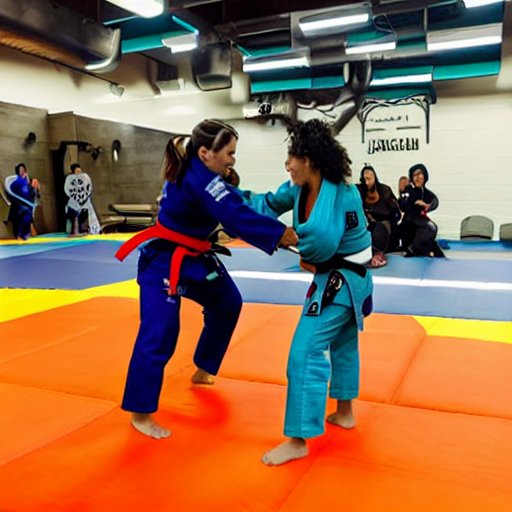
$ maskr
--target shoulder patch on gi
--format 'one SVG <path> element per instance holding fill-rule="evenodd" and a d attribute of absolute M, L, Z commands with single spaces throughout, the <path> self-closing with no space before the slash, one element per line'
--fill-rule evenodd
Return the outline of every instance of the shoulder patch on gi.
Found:
<path fill-rule="evenodd" d="M 345 225 L 346 223 L 346 229 L 349 230 L 356 228 L 359 224 L 358 216 L 356 211 L 347 211 L 346 214 Z"/>
<path fill-rule="evenodd" d="M 311 303 L 306 313 L 306 316 L 318 316 L 319 312 L 319 303 L 315 301 L 316 302 Z"/>
<path fill-rule="evenodd" d="M 205 191 L 209 193 L 215 200 L 217 203 L 223 198 L 230 193 L 225 184 L 225 183 L 220 176 L 216 176 L 213 180 L 209 182 L 205 188 Z"/>

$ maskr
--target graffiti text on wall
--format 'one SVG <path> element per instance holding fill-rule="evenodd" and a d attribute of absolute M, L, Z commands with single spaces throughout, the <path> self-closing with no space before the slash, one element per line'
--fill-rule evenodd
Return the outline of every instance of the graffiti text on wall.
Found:
<path fill-rule="evenodd" d="M 372 154 L 380 152 L 399 151 L 419 151 L 419 138 L 393 138 L 391 139 L 369 139 L 368 144 L 367 153 Z"/>

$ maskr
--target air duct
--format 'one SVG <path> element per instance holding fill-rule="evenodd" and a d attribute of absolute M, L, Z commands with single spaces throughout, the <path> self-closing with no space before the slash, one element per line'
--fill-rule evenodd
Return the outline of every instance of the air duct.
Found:
<path fill-rule="evenodd" d="M 61 63 L 78 69 L 93 70 L 98 73 L 111 71 L 118 65 L 120 50 L 120 38 L 119 29 L 110 29 L 90 19 L 84 18 L 75 12 L 47 0 L 1 0 L 0 5 L 0 44 L 49 60 Z"/>

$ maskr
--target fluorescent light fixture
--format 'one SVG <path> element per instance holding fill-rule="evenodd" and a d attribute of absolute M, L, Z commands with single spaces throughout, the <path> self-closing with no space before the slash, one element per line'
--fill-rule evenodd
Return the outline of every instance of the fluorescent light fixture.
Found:
<path fill-rule="evenodd" d="M 282 53 L 277 55 L 261 57 L 244 57 L 243 62 L 243 72 L 250 73 L 282 69 L 309 67 L 310 66 L 308 56 L 305 51 L 300 52 L 294 51 L 295 52 Z"/>
<path fill-rule="evenodd" d="M 443 51 L 501 44 L 502 40 L 502 23 L 491 24 L 471 27 L 465 27 L 461 29 L 444 30 L 427 32 L 427 51 Z"/>
<path fill-rule="evenodd" d="M 162 44 L 170 49 L 173 54 L 178 53 L 189 51 L 194 49 L 198 47 L 197 40 L 197 33 L 189 33 L 176 36 L 174 36 L 162 39 Z"/>
<path fill-rule="evenodd" d="M 464 4 L 466 8 L 472 8 L 489 5 L 497 3 L 501 3 L 505 0 L 464 0 Z"/>
<path fill-rule="evenodd" d="M 108 2 L 142 17 L 149 18 L 155 17 L 164 13 L 164 0 L 107 0 Z"/>
<path fill-rule="evenodd" d="M 397 43 L 397 38 L 396 33 L 392 30 L 384 31 L 375 29 L 361 32 L 362 31 L 347 34 L 345 42 L 345 54 L 360 54 L 382 52 L 396 49 Z"/>
<path fill-rule="evenodd" d="M 176 35 L 170 35 L 161 39 L 162 44 L 170 49 L 173 54 L 190 51 L 198 47 L 198 40 L 199 30 L 195 27 L 175 16 L 171 16 L 173 21 L 188 32 Z"/>
<path fill-rule="evenodd" d="M 371 20 L 372 12 L 372 5 L 368 2 L 360 4 L 354 4 L 328 9 L 308 15 L 299 18 L 298 23 L 301 30 L 305 37 L 327 35 L 339 33 L 343 32 L 343 29 L 347 27 L 354 28 L 368 24 Z"/>
<path fill-rule="evenodd" d="M 299 22 L 301 29 L 306 35 L 311 32 L 350 25 L 366 23 L 369 21 L 369 14 L 358 14 L 354 15 L 342 16 L 319 20 L 313 21 L 307 21 Z"/>
<path fill-rule="evenodd" d="M 396 76 L 377 78 L 372 79 L 369 85 L 373 86 L 406 85 L 409 84 L 428 83 L 432 81 L 432 73 L 425 73 L 423 74 Z"/>
<path fill-rule="evenodd" d="M 396 49 L 396 41 L 391 41 L 389 42 L 373 43 L 364 45 L 352 46 L 347 46 L 345 50 L 345 54 L 355 54 L 372 53 L 385 51 L 392 50 Z"/>

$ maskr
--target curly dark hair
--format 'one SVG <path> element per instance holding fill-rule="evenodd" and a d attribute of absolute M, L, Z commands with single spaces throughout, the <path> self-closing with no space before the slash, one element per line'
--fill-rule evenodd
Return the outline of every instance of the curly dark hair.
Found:
<path fill-rule="evenodd" d="M 319 171 L 324 178 L 334 183 L 347 182 L 352 173 L 350 165 L 352 163 L 345 148 L 335 139 L 332 129 L 326 122 L 318 119 L 313 119 L 306 122 L 298 122 L 289 128 L 290 139 L 288 149 L 288 155 L 300 158 L 309 158 L 313 167 Z"/>

